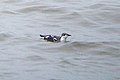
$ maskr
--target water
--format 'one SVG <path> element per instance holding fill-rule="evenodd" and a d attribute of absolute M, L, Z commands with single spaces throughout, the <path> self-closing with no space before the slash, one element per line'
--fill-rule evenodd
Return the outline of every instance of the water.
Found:
<path fill-rule="evenodd" d="M 90 0 L 92 1 L 84 0 L 0 0 L 0 80 L 120 80 L 120 0 Z M 39 38 L 39 34 L 53 34 L 60 35 L 63 31 L 71 34 L 72 36 L 69 38 L 67 43 L 53 43 L 44 41 Z"/>

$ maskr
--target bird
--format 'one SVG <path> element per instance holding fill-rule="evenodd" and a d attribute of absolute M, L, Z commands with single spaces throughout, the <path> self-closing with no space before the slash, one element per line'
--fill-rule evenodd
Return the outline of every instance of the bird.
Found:
<path fill-rule="evenodd" d="M 40 37 L 47 41 L 52 42 L 66 42 L 66 38 L 67 40 L 68 36 L 72 36 L 70 34 L 66 33 L 62 33 L 61 36 L 51 35 L 44 35 L 40 34 Z"/>

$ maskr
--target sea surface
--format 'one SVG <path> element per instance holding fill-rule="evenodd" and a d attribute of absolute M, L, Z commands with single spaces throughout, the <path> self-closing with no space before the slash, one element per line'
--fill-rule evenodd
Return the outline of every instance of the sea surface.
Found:
<path fill-rule="evenodd" d="M 120 0 L 0 0 L 0 80 L 120 80 Z M 39 34 L 47 34 L 60 35 L 64 32 L 71 34 L 72 36 L 67 39 L 69 40 L 65 43 L 55 43 L 47 42 L 39 38 Z"/>

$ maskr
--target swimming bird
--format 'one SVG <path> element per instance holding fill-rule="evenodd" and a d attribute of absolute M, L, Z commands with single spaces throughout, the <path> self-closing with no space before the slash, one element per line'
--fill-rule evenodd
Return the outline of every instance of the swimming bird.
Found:
<path fill-rule="evenodd" d="M 66 42 L 66 38 L 67 40 L 68 36 L 72 36 L 70 34 L 66 33 L 62 33 L 61 36 L 51 35 L 41 35 L 40 33 L 40 37 L 47 41 L 54 42 Z"/>

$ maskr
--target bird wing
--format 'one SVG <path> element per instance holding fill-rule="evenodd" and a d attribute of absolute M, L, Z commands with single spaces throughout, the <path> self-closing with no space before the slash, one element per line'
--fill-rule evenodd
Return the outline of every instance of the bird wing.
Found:
<path fill-rule="evenodd" d="M 41 35 L 39 36 L 44 38 L 43 39 L 48 41 L 55 42 L 59 42 L 60 40 L 60 36 L 50 35 Z"/>
<path fill-rule="evenodd" d="M 60 40 L 60 36 L 53 36 L 54 38 L 53 37 L 54 41 L 55 41 L 59 42 Z"/>

